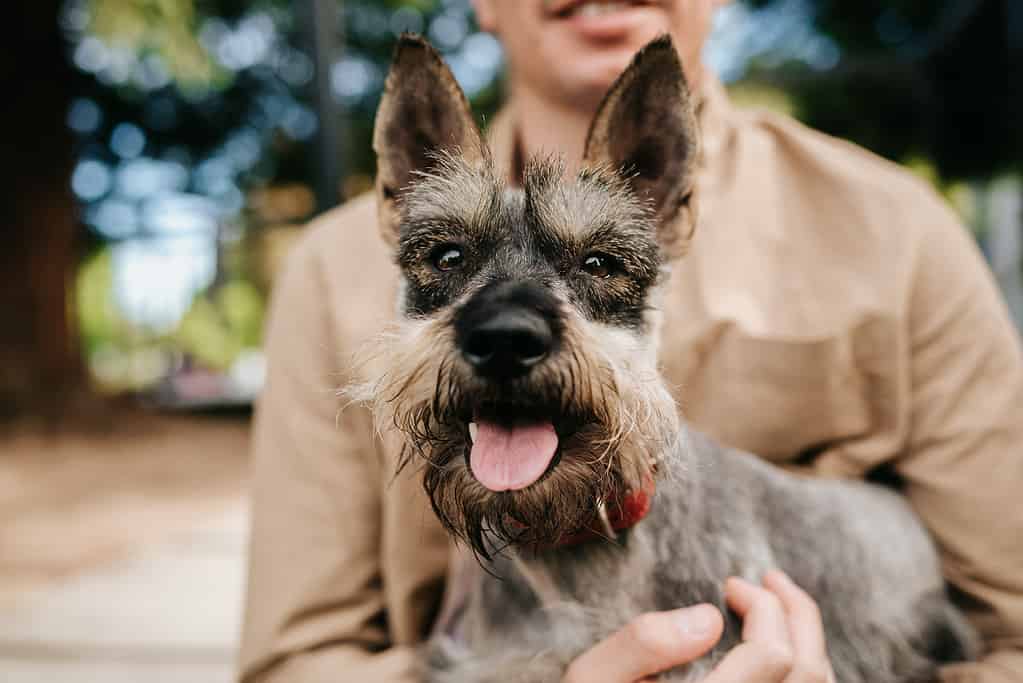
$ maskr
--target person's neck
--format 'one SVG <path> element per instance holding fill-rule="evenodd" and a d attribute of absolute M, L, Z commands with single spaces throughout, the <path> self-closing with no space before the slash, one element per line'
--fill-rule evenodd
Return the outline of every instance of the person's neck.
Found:
<path fill-rule="evenodd" d="M 563 156 L 569 173 L 574 172 L 581 164 L 587 132 L 595 110 L 587 107 L 571 107 L 548 98 L 527 87 L 518 87 L 513 93 L 514 118 L 516 130 L 516 148 L 515 161 L 518 165 L 528 158 L 558 153 Z"/>
<path fill-rule="evenodd" d="M 573 174 L 581 165 L 588 130 L 599 103 L 570 105 L 545 96 L 527 85 L 519 84 L 512 88 L 512 104 L 514 125 L 513 178 L 520 181 L 521 165 L 525 160 L 554 153 L 562 155 L 566 163 L 566 172 Z M 690 77 L 692 92 L 698 92 L 704 75 L 701 70 Z"/>

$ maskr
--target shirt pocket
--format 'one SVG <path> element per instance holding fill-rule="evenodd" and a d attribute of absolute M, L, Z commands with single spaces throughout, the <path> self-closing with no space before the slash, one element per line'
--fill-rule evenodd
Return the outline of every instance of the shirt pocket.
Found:
<path fill-rule="evenodd" d="M 805 453 L 857 442 L 896 439 L 900 428 L 897 417 L 900 394 L 900 358 L 904 357 L 894 321 L 881 317 L 868 317 L 836 334 L 811 337 L 753 336 L 729 321 L 710 325 L 679 358 L 666 359 L 667 374 L 678 378 L 676 394 L 685 418 L 695 427 L 715 436 L 722 442 L 777 462 L 795 459 Z"/>

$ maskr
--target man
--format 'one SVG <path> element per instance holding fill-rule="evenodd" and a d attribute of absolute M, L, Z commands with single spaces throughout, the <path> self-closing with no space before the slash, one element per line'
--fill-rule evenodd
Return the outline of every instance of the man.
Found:
<path fill-rule="evenodd" d="M 602 3 L 567 0 L 475 0 L 481 26 L 502 38 L 509 64 L 510 102 L 489 133 L 495 154 L 513 180 L 522 157 L 555 149 L 578 162 L 587 125 L 603 93 L 639 47 L 658 34 L 671 31 L 699 97 L 704 148 L 699 177 L 700 227 L 666 291 L 662 365 L 690 424 L 774 462 L 820 476 L 864 477 L 881 471 L 898 483 L 936 539 L 952 590 L 984 636 L 988 651 L 981 662 L 946 668 L 944 681 L 1023 682 L 1023 507 L 1015 502 L 1023 482 L 1023 351 L 976 247 L 945 206 L 921 184 L 889 164 L 778 116 L 736 112 L 698 59 L 718 0 L 672 0 Z M 317 220 L 296 248 L 278 285 L 268 341 L 269 379 L 256 419 L 250 583 L 241 661 L 244 682 L 411 681 L 412 647 L 427 634 L 441 597 L 449 546 L 414 477 L 393 477 L 394 454 L 358 408 L 342 410 L 334 391 L 351 378 L 350 356 L 393 316 L 397 275 L 376 226 L 374 200 L 363 196 Z M 730 601 L 744 617 L 747 640 L 767 647 L 745 649 L 734 670 L 716 673 L 715 680 L 771 681 L 822 680 L 827 676 L 812 603 L 776 576 L 763 587 L 731 584 Z M 700 607 L 645 617 L 581 657 L 568 676 L 572 680 L 628 683 L 701 655 L 717 637 L 721 617 Z"/>

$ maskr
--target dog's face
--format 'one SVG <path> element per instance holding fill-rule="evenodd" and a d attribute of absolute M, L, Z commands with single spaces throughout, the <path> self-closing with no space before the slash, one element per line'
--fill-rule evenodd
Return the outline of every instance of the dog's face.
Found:
<path fill-rule="evenodd" d="M 696 127 L 679 61 L 669 41 L 662 39 L 645 48 L 611 90 L 590 128 L 583 171 L 566 180 L 562 165 L 550 159 L 527 162 L 521 188 L 508 188 L 493 167 L 462 93 L 435 52 L 418 39 L 404 38 L 397 52 L 378 116 L 374 143 L 379 159 L 378 189 L 382 223 L 403 275 L 400 326 L 374 349 L 378 374 L 357 390 L 372 405 L 381 429 L 399 428 L 405 444 L 403 461 L 424 461 L 424 485 L 438 516 L 447 528 L 484 556 L 499 542 L 553 543 L 591 521 L 600 502 L 638 488 L 654 472 L 654 462 L 678 437 L 675 407 L 656 370 L 658 315 L 653 297 L 670 261 L 683 247 L 693 225 L 692 173 L 696 155 Z"/>

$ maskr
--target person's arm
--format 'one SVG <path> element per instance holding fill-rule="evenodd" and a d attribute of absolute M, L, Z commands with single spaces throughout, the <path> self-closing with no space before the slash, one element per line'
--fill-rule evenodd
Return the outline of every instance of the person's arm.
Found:
<path fill-rule="evenodd" d="M 921 207 L 921 218 L 928 226 L 918 249 L 909 308 L 910 413 L 907 452 L 895 465 L 906 483 L 906 495 L 938 543 L 946 576 L 958 600 L 982 634 L 987 650 L 981 663 L 951 666 L 942 672 L 944 682 L 998 683 L 1023 682 L 1023 389 L 1023 348 L 992 278 L 976 246 L 952 215 L 936 205 Z"/>
<path fill-rule="evenodd" d="M 343 362 L 348 351 L 332 336 L 326 283 L 312 240 L 305 240 L 293 251 L 275 289 L 267 339 L 268 378 L 255 415 L 252 475 L 252 524 L 246 609 L 240 658 L 240 680 L 244 683 L 335 683 L 342 680 L 394 683 L 412 681 L 413 655 L 409 649 L 391 647 L 387 633 L 379 566 L 381 474 L 367 411 L 354 405 L 343 410 L 335 391 L 345 382 Z"/>

